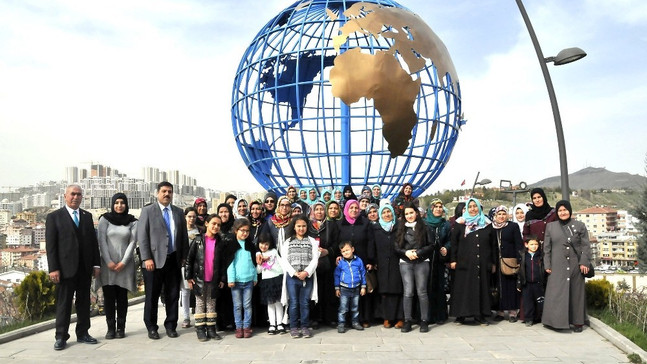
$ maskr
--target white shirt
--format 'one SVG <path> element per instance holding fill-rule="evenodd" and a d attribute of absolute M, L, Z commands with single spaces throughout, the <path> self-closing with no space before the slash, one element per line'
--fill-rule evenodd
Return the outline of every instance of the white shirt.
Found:
<path fill-rule="evenodd" d="M 80 223 L 80 213 L 79 209 L 77 209 L 75 210 L 66 205 L 64 205 L 73 221 L 75 220 L 74 213 L 75 211 L 76 213 L 76 217 Z"/>

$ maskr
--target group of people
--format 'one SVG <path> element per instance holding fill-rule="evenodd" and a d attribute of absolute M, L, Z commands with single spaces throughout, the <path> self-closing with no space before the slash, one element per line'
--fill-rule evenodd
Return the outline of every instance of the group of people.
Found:
<path fill-rule="evenodd" d="M 206 201 L 201 198 L 184 210 L 172 205 L 173 185 L 164 181 L 157 186 L 157 202 L 143 208 L 138 220 L 128 213 L 128 198 L 122 193 L 114 194 L 110 212 L 101 215 L 96 235 L 89 212 L 79 209 L 82 194 L 80 186 L 69 185 L 65 193 L 66 206 L 47 216 L 47 250 L 51 279 L 57 284 L 56 351 L 66 347 L 72 298 L 75 293 L 78 318 L 76 333 L 78 342 L 97 343 L 89 334 L 89 289 L 92 275 L 103 288 L 107 326 L 106 339 L 124 338 L 128 304 L 127 293 L 135 289 L 135 253 L 139 255 L 145 288 L 144 322 L 150 339 L 159 339 L 158 301 L 163 294 L 166 313 L 164 325 L 168 338 L 178 337 L 179 305 L 183 314 L 182 327 L 191 326 L 190 309 L 193 305 L 197 340 L 221 339 L 217 327 L 233 329 L 237 338 L 251 338 L 253 326 L 268 325 L 268 334 L 287 333 L 294 338 L 311 336 L 320 325 L 332 325 L 341 334 L 349 328 L 361 330 L 379 321 L 387 328 L 394 327 L 408 333 L 416 324 L 421 332 L 427 332 L 431 324 L 444 324 L 451 315 L 460 325 L 470 318 L 486 326 L 493 311 L 495 321 L 521 319 L 529 326 L 539 321 L 551 328 L 581 330 L 586 318 L 583 275 L 589 270 L 590 249 L 585 225 L 572 219 L 569 201 L 559 201 L 554 209 L 550 207 L 543 189 L 531 190 L 532 205 L 519 204 L 510 211 L 504 206 L 493 207 L 488 217 L 475 197 L 458 205 L 450 218 L 441 199 L 433 199 L 426 210 L 419 207 L 411 184 L 405 184 L 393 202 L 382 198 L 380 185 L 366 186 L 358 198 L 350 186 L 321 192 L 289 186 L 284 197 L 268 191 L 263 200 L 249 201 L 230 196 L 209 215 Z"/>

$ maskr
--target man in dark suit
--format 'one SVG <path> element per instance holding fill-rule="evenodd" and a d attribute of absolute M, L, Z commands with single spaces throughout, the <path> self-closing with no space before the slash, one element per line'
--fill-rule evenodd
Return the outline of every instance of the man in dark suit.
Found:
<path fill-rule="evenodd" d="M 181 275 L 180 267 L 183 266 L 188 250 L 188 235 L 183 210 L 171 204 L 173 195 L 173 185 L 168 182 L 160 182 L 157 187 L 157 202 L 143 208 L 140 217 L 137 228 L 137 237 L 144 269 L 143 273 L 145 288 L 144 322 L 150 339 L 159 339 L 157 320 L 158 314 L 158 303 L 162 286 L 164 287 L 166 315 L 164 323 L 167 336 L 173 338 L 177 337 L 178 305 Z"/>
<path fill-rule="evenodd" d="M 49 277 L 56 285 L 56 329 L 54 350 L 61 350 L 66 347 L 66 343 L 70 336 L 68 333 L 73 299 L 76 292 L 75 304 L 77 315 L 76 334 L 78 342 L 96 344 L 97 340 L 88 334 L 90 326 L 90 292 L 92 275 L 99 277 L 100 260 L 97 237 L 93 221 L 92 215 L 88 212 L 79 208 L 82 198 L 82 191 L 79 185 L 71 185 L 66 188 L 64 196 L 66 206 L 47 215 L 46 223 L 46 249 L 49 268 Z"/>

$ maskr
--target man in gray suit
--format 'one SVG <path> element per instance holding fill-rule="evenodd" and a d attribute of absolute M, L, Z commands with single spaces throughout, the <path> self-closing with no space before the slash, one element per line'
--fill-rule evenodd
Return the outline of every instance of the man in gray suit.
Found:
<path fill-rule="evenodd" d="M 137 228 L 137 236 L 141 258 L 143 262 L 143 275 L 145 286 L 145 297 L 144 320 L 150 339 L 159 339 L 157 320 L 158 316 L 158 303 L 162 287 L 164 287 L 166 315 L 164 325 L 168 337 L 174 338 L 178 336 L 176 329 L 178 318 L 178 307 L 181 273 L 180 267 L 183 266 L 188 250 L 188 237 L 184 213 L 180 208 L 171 204 L 173 195 L 173 185 L 168 182 L 160 182 L 157 187 L 157 202 L 143 208 L 140 217 Z"/>

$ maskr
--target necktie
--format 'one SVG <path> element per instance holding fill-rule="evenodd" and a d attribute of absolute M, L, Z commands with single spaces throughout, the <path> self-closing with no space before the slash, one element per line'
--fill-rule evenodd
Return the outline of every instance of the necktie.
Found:
<path fill-rule="evenodd" d="M 79 224 L 78 211 L 74 210 L 76 211 L 73 211 L 73 219 L 76 226 L 79 227 Z"/>
<path fill-rule="evenodd" d="M 175 251 L 174 247 L 173 246 L 173 239 L 172 235 L 170 218 L 169 211 L 168 207 L 165 207 L 163 211 L 163 215 L 165 222 L 168 235 L 169 236 L 168 253 L 169 254 Z"/>

